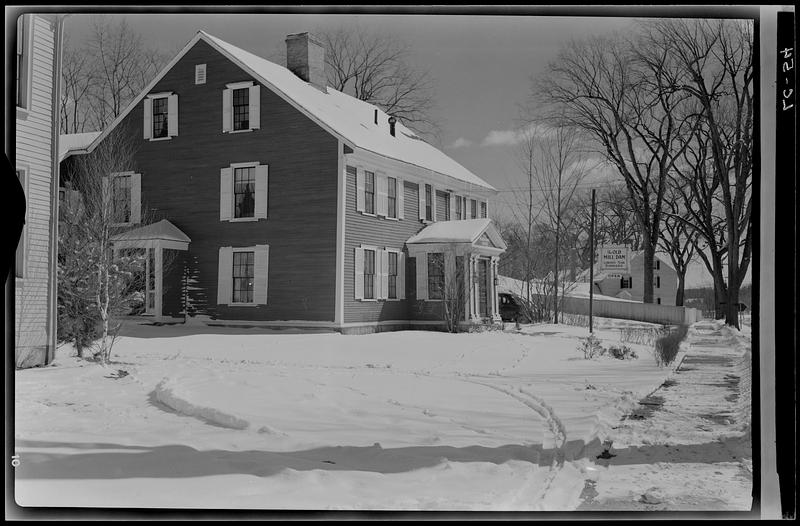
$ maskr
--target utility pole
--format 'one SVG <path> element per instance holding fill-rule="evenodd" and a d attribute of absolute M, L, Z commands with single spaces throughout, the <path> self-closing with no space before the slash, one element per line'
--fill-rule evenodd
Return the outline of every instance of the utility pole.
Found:
<path fill-rule="evenodd" d="M 593 302 L 594 256 L 595 252 L 594 247 L 594 234 L 595 212 L 595 199 L 596 193 L 595 189 L 592 189 L 591 217 L 590 224 L 590 276 L 589 307 L 589 329 L 590 335 L 593 331 Z"/>

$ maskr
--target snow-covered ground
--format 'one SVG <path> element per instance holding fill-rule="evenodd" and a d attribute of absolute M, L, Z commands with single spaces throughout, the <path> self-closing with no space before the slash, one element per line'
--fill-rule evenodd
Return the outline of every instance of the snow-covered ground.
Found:
<path fill-rule="evenodd" d="M 672 369 L 657 367 L 650 348 L 630 344 L 640 358 L 625 361 L 603 356 L 586 361 L 577 347 L 587 329 L 560 325 L 536 324 L 514 331 L 455 334 L 409 331 L 357 336 L 334 334 L 290 334 L 258 329 L 208 328 L 201 334 L 196 327 L 132 325 L 115 346 L 115 363 L 106 368 L 74 358 L 72 349 L 60 348 L 54 366 L 16 372 L 16 501 L 23 506 L 242 508 L 258 509 L 573 510 L 585 502 L 587 480 L 598 480 L 597 455 L 610 440 L 617 447 L 620 420 L 675 373 Z M 600 321 L 595 332 L 606 344 L 619 343 L 618 321 Z"/>

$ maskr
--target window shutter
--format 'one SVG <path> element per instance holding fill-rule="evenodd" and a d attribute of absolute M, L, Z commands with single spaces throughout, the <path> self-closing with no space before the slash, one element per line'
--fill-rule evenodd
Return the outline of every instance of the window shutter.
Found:
<path fill-rule="evenodd" d="M 386 175 L 380 174 L 376 174 L 376 178 L 377 190 L 376 194 L 377 202 L 376 210 L 377 214 L 386 217 L 388 212 L 388 180 Z"/>
<path fill-rule="evenodd" d="M 152 135 L 152 99 L 148 98 L 144 98 L 144 107 L 143 112 L 144 116 L 143 129 L 143 135 L 144 139 L 151 139 Z"/>
<path fill-rule="evenodd" d="M 255 249 L 254 260 L 254 303 L 263 305 L 268 303 L 268 275 L 269 253 L 269 245 L 256 245 Z"/>
<path fill-rule="evenodd" d="M 401 252 L 397 256 L 397 295 L 398 299 L 405 299 L 405 254 Z"/>
<path fill-rule="evenodd" d="M 268 165 L 260 165 L 256 167 L 255 196 L 255 218 L 268 218 Z"/>
<path fill-rule="evenodd" d="M 449 219 L 453 221 L 456 217 L 455 211 L 456 209 L 455 203 L 456 197 L 453 193 L 448 193 L 449 209 Z"/>
<path fill-rule="evenodd" d="M 356 177 L 357 193 L 356 199 L 357 203 L 357 211 L 361 212 L 365 212 L 365 176 L 363 170 L 357 169 Z"/>
<path fill-rule="evenodd" d="M 379 277 L 380 284 L 379 299 L 388 299 L 388 250 L 379 250 L 380 256 L 380 273 Z"/>
<path fill-rule="evenodd" d="M 437 191 L 435 186 L 431 185 L 431 196 L 432 204 L 431 202 L 432 214 L 432 221 L 437 221 Z"/>
<path fill-rule="evenodd" d="M 251 129 L 260 129 L 260 85 L 256 85 L 249 87 L 249 124 Z"/>
<path fill-rule="evenodd" d="M 230 304 L 232 296 L 233 267 L 232 252 L 232 247 L 220 247 L 219 252 L 218 283 L 218 296 L 217 303 L 221 305 L 226 305 Z"/>
<path fill-rule="evenodd" d="M 484 202 L 485 218 L 488 218 L 489 216 L 488 200 Z"/>
<path fill-rule="evenodd" d="M 469 219 L 467 204 L 467 197 L 465 196 L 463 197 L 462 198 L 462 219 Z"/>
<path fill-rule="evenodd" d="M 232 89 L 223 89 L 223 119 L 222 128 L 223 132 L 230 132 L 232 129 Z"/>
<path fill-rule="evenodd" d="M 400 220 L 404 219 L 404 184 L 402 180 L 397 179 L 397 216 Z"/>
<path fill-rule="evenodd" d="M 418 186 L 419 215 L 419 220 L 425 220 L 426 215 L 425 214 L 425 187 L 423 183 L 419 183 Z"/>
<path fill-rule="evenodd" d="M 131 175 L 131 208 L 130 206 L 131 214 L 130 219 L 131 223 L 136 224 L 141 223 L 141 174 L 135 173 Z"/>
<path fill-rule="evenodd" d="M 168 136 L 172 137 L 178 135 L 178 95 L 174 94 L 168 97 Z"/>
<path fill-rule="evenodd" d="M 232 170 L 229 166 L 220 170 L 220 221 L 229 221 L 232 217 L 232 185 Z"/>
<path fill-rule="evenodd" d="M 364 250 L 356 246 L 354 256 L 355 260 L 354 265 L 355 270 L 354 275 L 354 293 L 355 299 L 363 299 L 364 295 Z"/>
<path fill-rule="evenodd" d="M 416 276 L 417 300 L 428 300 L 428 283 L 427 260 L 427 253 L 419 253 L 416 257 Z"/>

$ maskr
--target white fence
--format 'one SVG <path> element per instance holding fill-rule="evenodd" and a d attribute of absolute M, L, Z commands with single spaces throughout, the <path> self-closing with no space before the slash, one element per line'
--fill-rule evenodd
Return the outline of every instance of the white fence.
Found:
<path fill-rule="evenodd" d="M 680 306 L 674 306 L 655 304 L 594 299 L 592 311 L 593 316 L 641 321 L 655 323 L 677 325 L 694 323 L 702 318 L 701 312 L 697 309 Z M 561 311 L 567 313 L 589 315 L 589 298 L 563 297 L 561 305 Z"/>

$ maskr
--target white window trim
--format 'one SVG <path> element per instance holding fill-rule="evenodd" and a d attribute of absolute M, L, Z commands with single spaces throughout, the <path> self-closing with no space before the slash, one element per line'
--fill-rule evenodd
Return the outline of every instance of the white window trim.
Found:
<path fill-rule="evenodd" d="M 137 173 L 133 171 L 126 171 L 124 172 L 114 172 L 109 175 L 109 185 L 111 185 L 109 192 L 109 196 L 113 203 L 113 179 L 119 177 L 131 177 Z M 112 222 L 110 226 L 117 227 L 125 227 L 132 226 L 138 223 L 134 223 L 131 221 L 126 222 Z M 130 211 L 130 217 L 133 218 L 132 214 L 133 204 L 132 200 L 133 198 L 133 194 L 131 190 L 131 202 L 129 203 Z"/>
<path fill-rule="evenodd" d="M 239 89 L 250 88 L 256 85 L 255 81 L 244 81 L 226 84 L 226 89 L 231 90 L 230 107 L 231 123 L 230 121 L 231 130 L 223 130 L 223 134 L 234 134 L 252 132 L 259 128 L 252 128 L 252 122 L 249 122 L 247 129 L 235 130 L 233 128 L 233 98 L 232 91 Z M 252 108 L 252 103 L 248 101 L 248 111 Z"/>
<path fill-rule="evenodd" d="M 265 218 L 253 217 L 247 217 L 235 218 L 235 170 L 237 168 L 256 168 L 262 164 L 254 160 L 254 162 L 233 163 L 228 166 L 231 168 L 231 218 L 227 221 L 232 222 L 244 222 L 242 223 L 251 222 L 256 222 Z M 255 202 L 254 204 L 254 215 L 255 213 Z M 253 196 L 257 199 L 258 195 Z"/>
<path fill-rule="evenodd" d="M 397 277 L 399 281 L 400 263 L 400 258 L 402 257 L 403 253 L 401 249 L 399 249 L 388 247 L 384 247 L 385 252 L 389 252 L 396 253 L 397 255 L 398 272 Z M 387 289 L 387 297 L 384 301 L 393 302 L 405 301 L 405 298 L 399 298 L 401 297 L 393 298 L 388 298 L 388 291 Z M 395 292 L 398 292 L 397 287 Z M 397 296 L 400 296 L 399 292 Z"/>
<path fill-rule="evenodd" d="M 253 290 L 253 302 L 234 302 L 232 301 L 234 291 L 233 286 L 233 263 L 230 269 L 231 289 L 231 300 L 227 305 L 236 307 L 240 306 L 253 307 L 260 305 L 255 302 L 255 290 Z M 233 262 L 233 254 L 245 252 L 252 252 L 254 255 L 253 281 L 255 287 L 255 260 L 257 249 L 256 245 L 249 247 L 231 247 L 231 261 Z"/>
<path fill-rule="evenodd" d="M 168 99 L 167 109 L 167 113 L 169 116 L 169 97 L 175 93 L 171 91 L 169 92 L 164 92 L 149 94 L 145 98 L 150 99 L 151 103 L 155 100 L 164 98 Z M 152 107 L 151 105 L 150 125 L 150 136 L 148 141 L 155 142 L 171 140 L 174 137 L 169 135 L 169 130 L 167 136 L 155 138 L 152 136 L 153 132 L 152 127 L 152 121 L 153 117 L 152 112 Z"/>
<path fill-rule="evenodd" d="M 373 295 L 377 297 L 377 282 L 379 274 L 377 273 L 378 269 L 377 267 L 379 264 L 379 256 L 378 254 L 381 250 L 378 246 L 361 244 L 359 248 L 363 250 L 370 250 L 374 251 L 375 255 L 375 273 L 373 273 Z M 376 297 L 371 298 L 361 298 L 356 301 L 369 302 L 376 302 L 383 301 Z M 364 214 L 367 215 L 372 215 L 370 214 Z M 363 280 L 363 273 L 362 278 Z"/>
<path fill-rule="evenodd" d="M 21 14 L 20 17 L 23 17 L 22 26 L 23 24 L 23 36 L 24 40 L 23 47 L 23 58 L 25 65 L 24 71 L 25 75 L 24 80 L 25 85 L 24 106 L 16 106 L 17 114 L 20 118 L 27 118 L 31 110 L 32 86 L 32 73 L 33 63 L 32 59 L 33 41 L 32 35 L 34 22 L 34 15 L 30 14 Z M 17 50 L 15 49 L 15 55 Z"/>

